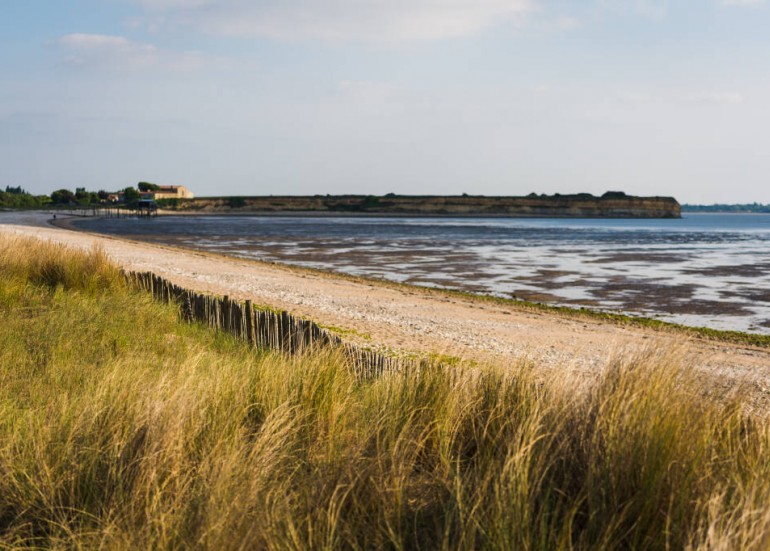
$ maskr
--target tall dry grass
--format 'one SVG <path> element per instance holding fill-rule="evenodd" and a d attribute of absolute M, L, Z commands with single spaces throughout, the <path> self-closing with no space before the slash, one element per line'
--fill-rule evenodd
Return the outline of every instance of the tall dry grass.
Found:
<path fill-rule="evenodd" d="M 97 248 L 85 253 L 79 249 L 58 244 L 19 236 L 4 234 L 0 240 L 0 276 L 5 280 L 6 284 L 15 283 L 39 285 L 53 288 L 60 287 L 65 290 L 75 290 L 93 292 L 120 287 L 122 278 L 120 270 L 109 261 L 105 253 Z"/>
<path fill-rule="evenodd" d="M 372 381 L 358 381 L 342 357 L 332 352 L 294 359 L 251 350 L 227 336 L 178 322 L 175 308 L 155 304 L 108 276 L 98 284 L 71 284 L 39 277 L 37 267 L 56 257 L 71 265 L 100 265 L 98 252 L 85 254 L 26 243 L 24 254 L 12 255 L 1 242 L 0 415 L 0 547 L 342 549 L 767 549 L 770 519 L 770 464 L 768 423 L 743 414 L 739 404 L 718 404 L 702 400 L 695 382 L 665 350 L 618 358 L 591 387 L 578 393 L 563 383 L 535 378 L 536 367 L 521 365 L 447 372 L 437 368 L 408 373 L 391 373 Z M 83 281 L 74 268 L 69 281 Z"/>

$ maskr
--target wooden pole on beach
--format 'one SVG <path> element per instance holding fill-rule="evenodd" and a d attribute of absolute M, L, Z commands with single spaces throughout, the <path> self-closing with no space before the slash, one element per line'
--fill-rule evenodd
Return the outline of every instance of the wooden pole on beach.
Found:
<path fill-rule="evenodd" d="M 249 344 L 252 345 L 254 344 L 253 324 L 253 315 L 254 313 L 252 304 L 250 300 L 246 300 L 245 306 L 246 312 L 245 320 L 246 322 L 246 339 Z"/>

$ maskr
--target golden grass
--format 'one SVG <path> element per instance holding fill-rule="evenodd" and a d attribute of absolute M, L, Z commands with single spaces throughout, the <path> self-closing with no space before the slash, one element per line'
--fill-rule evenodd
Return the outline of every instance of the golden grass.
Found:
<path fill-rule="evenodd" d="M 0 313 L 5 321 L 0 328 L 0 547 L 276 549 L 766 549 L 770 540 L 770 435 L 767 422 L 744 414 L 739 403 L 719 404 L 703 400 L 694 380 L 666 350 L 618 358 L 596 383 L 579 392 L 562 383 L 538 379 L 529 365 L 387 374 L 371 382 L 357 379 L 343 357 L 332 352 L 295 359 L 251 350 L 228 336 L 179 322 L 174 308 L 157 304 L 126 288 L 98 252 L 84 253 L 28 242 L 0 240 Z"/>
<path fill-rule="evenodd" d="M 0 276 L 6 280 L 6 284 L 11 282 L 46 286 L 54 288 L 60 286 L 65 290 L 77 290 L 89 292 L 111 288 L 119 284 L 122 277 L 119 269 L 110 263 L 105 253 L 99 249 L 95 249 L 86 254 L 76 248 L 17 236 L 3 235 L 0 241 Z"/>

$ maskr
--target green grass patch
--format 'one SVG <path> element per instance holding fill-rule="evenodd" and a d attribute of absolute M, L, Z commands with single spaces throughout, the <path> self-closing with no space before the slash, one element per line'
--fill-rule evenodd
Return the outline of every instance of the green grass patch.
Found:
<path fill-rule="evenodd" d="M 337 326 L 325 324 L 318 323 L 317 325 L 322 328 L 341 337 L 350 336 L 358 337 L 365 340 L 370 341 L 373 339 L 370 333 L 362 332 L 355 329 L 349 328 L 345 328 Z"/>

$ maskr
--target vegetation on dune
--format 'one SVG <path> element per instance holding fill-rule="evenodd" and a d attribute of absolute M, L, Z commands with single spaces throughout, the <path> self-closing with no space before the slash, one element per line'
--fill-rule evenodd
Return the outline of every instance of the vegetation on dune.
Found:
<path fill-rule="evenodd" d="M 8 293 L 20 286 L 31 285 L 50 290 L 80 291 L 92 294 L 97 291 L 103 292 L 125 288 L 125 283 L 121 271 L 109 261 L 105 253 L 98 248 L 86 253 L 77 248 L 25 238 L 2 235 L 0 239 L 0 274 L 4 289 L 3 296 L 13 296 Z M 25 299 L 24 294 L 14 297 L 18 300 Z"/>
<path fill-rule="evenodd" d="M 579 391 L 566 383 L 538 378 L 532 365 L 446 370 L 436 368 L 360 381 L 335 352 L 293 358 L 257 351 L 223 334 L 179 322 L 175 307 L 153 303 L 147 295 L 131 290 L 99 251 L 81 253 L 57 246 L 4 237 L 0 241 L 0 373 L 0 547 L 32 547 L 336 549 L 535 549 L 718 548 L 765 549 L 770 539 L 770 424 L 743 413 L 738 403 L 718 404 L 702 399 L 694 381 L 665 350 L 617 359 L 595 382 Z"/>

